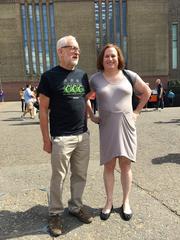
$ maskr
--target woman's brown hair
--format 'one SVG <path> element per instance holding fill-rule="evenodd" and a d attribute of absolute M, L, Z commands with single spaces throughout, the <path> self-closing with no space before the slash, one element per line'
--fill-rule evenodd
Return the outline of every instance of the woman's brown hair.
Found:
<path fill-rule="evenodd" d="M 125 65 L 124 57 L 121 50 L 117 45 L 113 44 L 108 44 L 104 46 L 97 59 L 97 69 L 102 71 L 103 70 L 104 70 L 103 62 L 104 56 L 104 52 L 105 54 L 106 49 L 111 48 L 112 48 L 112 47 L 116 49 L 118 57 L 118 69 L 123 69 Z"/>

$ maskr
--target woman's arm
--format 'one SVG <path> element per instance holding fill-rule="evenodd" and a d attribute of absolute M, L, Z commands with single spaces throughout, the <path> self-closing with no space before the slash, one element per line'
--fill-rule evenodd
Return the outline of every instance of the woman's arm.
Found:
<path fill-rule="evenodd" d="M 86 101 L 87 113 L 88 113 L 91 120 L 92 122 L 93 120 L 93 122 L 98 124 L 99 122 L 99 117 L 95 116 L 93 111 L 92 108 L 91 103 L 89 99 L 92 97 L 90 96 L 93 96 L 95 92 L 93 91 L 89 92 L 86 96 L 86 99 L 87 103 Z"/>
<path fill-rule="evenodd" d="M 136 81 L 134 86 L 135 90 L 136 91 L 140 94 L 138 94 L 139 99 L 139 103 L 134 111 L 135 114 L 139 114 L 145 105 L 148 101 L 151 94 L 151 90 L 147 84 L 142 80 L 140 81 Z"/>

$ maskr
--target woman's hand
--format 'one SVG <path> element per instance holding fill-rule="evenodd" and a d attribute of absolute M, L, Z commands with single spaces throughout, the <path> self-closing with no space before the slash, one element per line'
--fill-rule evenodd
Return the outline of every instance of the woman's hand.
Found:
<path fill-rule="evenodd" d="M 133 116 L 132 116 L 135 122 L 136 122 L 136 121 L 140 114 L 139 112 L 135 110 L 133 113 Z"/>
<path fill-rule="evenodd" d="M 93 122 L 97 124 L 99 124 L 100 120 L 101 119 L 97 116 L 96 116 L 93 114 L 90 118 L 92 122 Z"/>

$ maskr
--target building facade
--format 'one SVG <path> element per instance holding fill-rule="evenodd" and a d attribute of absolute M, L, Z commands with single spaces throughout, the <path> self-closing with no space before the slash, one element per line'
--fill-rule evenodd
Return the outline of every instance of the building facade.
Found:
<path fill-rule="evenodd" d="M 115 43 L 122 48 L 126 61 L 127 68 L 131 69 L 139 73 L 146 82 L 149 82 L 151 87 L 154 88 L 154 82 L 156 78 L 161 78 L 165 87 L 168 81 L 179 79 L 180 72 L 179 53 L 180 45 L 179 38 L 180 32 L 179 28 L 180 20 L 180 4 L 178 0 L 104 0 L 50 0 L 46 1 L 42 0 L 0 0 L 0 87 L 4 90 L 5 96 L 5 100 L 19 100 L 18 92 L 20 87 L 24 87 L 29 81 L 34 86 L 38 85 L 41 73 L 58 64 L 56 52 L 56 41 L 61 37 L 65 35 L 74 35 L 78 40 L 81 50 L 81 54 L 79 66 L 88 72 L 89 76 L 96 71 L 96 62 L 97 54 L 106 43 L 111 42 Z"/>

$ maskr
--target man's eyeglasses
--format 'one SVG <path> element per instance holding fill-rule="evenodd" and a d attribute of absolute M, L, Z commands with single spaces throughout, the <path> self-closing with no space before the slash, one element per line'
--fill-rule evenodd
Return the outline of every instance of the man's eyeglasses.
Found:
<path fill-rule="evenodd" d="M 69 51 L 76 52 L 80 53 L 80 49 L 77 47 L 68 45 L 66 46 L 61 47 L 64 48 L 69 48 L 71 50 Z"/>

